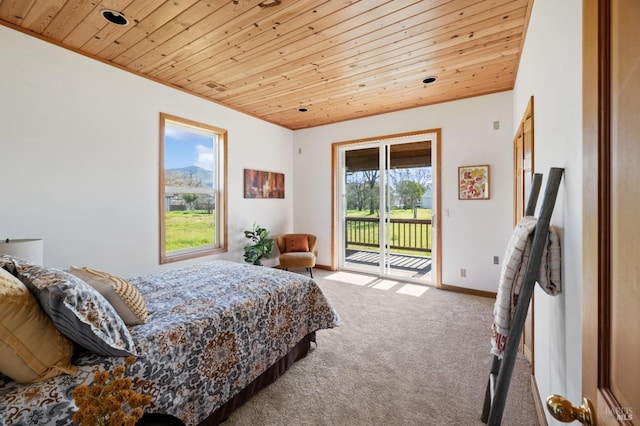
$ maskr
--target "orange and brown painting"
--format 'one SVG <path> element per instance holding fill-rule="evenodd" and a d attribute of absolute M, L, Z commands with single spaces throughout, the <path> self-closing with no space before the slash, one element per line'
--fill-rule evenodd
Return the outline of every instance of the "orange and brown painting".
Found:
<path fill-rule="evenodd" d="M 275 172 L 261 171 L 249 169 L 244 169 L 244 198 L 285 198 L 284 193 L 284 174 Z"/>

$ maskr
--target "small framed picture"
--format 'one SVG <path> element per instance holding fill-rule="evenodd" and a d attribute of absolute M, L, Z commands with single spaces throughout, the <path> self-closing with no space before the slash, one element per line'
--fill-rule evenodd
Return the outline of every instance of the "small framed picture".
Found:
<path fill-rule="evenodd" d="M 489 165 L 476 165 L 474 166 L 462 166 L 458 168 L 459 191 L 458 198 L 461 200 L 484 200 L 489 199 Z"/>

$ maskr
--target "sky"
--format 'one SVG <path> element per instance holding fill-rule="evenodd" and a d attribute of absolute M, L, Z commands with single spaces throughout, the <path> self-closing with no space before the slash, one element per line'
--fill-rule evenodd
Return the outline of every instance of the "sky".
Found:
<path fill-rule="evenodd" d="M 195 132 L 186 128 L 166 123 L 165 128 L 165 169 L 181 168 L 191 166 L 197 166 L 207 170 L 213 170 L 213 136 Z"/>

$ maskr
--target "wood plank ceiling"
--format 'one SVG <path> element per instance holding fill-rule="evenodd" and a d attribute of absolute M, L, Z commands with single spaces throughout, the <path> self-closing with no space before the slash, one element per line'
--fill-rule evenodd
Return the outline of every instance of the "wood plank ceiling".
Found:
<path fill-rule="evenodd" d="M 294 130 L 512 89 L 521 51 L 532 0 L 168 0 L 0 0 L 0 23 L 88 56 L 265 120 Z M 125 15 L 129 23 L 123 27 L 107 22 L 100 13 L 105 8 Z M 422 81 L 429 76 L 438 77 L 434 83 L 426 84 Z"/>

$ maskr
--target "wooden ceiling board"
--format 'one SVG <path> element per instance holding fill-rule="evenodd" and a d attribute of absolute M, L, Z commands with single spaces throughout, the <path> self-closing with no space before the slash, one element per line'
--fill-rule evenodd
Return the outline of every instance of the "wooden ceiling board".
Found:
<path fill-rule="evenodd" d="M 140 8 L 137 15 L 133 15 L 135 24 L 124 27 L 118 27 L 126 31 L 111 44 L 107 45 L 103 44 L 97 54 L 97 56 L 115 62 L 115 59 L 120 57 L 124 52 L 149 38 L 151 40 L 154 33 L 197 2 L 199 0 L 183 0 L 178 2 L 166 1 L 161 0 L 152 3 L 150 8 Z M 145 4 L 138 1 L 130 6 Z M 130 16 L 124 10 L 125 16 Z"/>
<path fill-rule="evenodd" d="M 21 24 L 24 18 L 32 7 L 36 0 L 4 0 L 0 2 L 0 14 L 6 22 L 17 25 Z"/>
<path fill-rule="evenodd" d="M 485 57 L 489 60 L 494 60 L 510 54 L 517 56 L 519 43 L 511 41 L 510 36 L 505 40 L 490 41 L 492 36 L 488 36 L 487 40 L 475 37 L 466 42 L 469 46 L 459 46 L 456 50 L 441 58 L 431 55 L 434 59 L 429 62 L 429 69 L 438 70 L 432 74 L 447 71 L 444 66 L 457 56 L 461 56 L 457 63 L 457 67 L 462 68 L 471 64 L 477 64 L 483 62 Z M 316 77 L 311 73 L 308 75 L 288 78 L 278 85 L 268 86 L 262 82 L 260 88 L 249 91 L 244 90 L 244 94 L 237 96 L 232 84 L 226 85 L 227 91 L 223 93 L 205 93 L 224 103 L 227 98 L 233 96 L 233 102 L 243 108 L 247 107 L 243 102 L 262 102 L 267 98 L 277 96 L 278 93 L 285 96 L 290 95 L 294 90 L 305 91 L 310 89 L 315 82 Z M 339 79 L 341 75 L 343 80 L 347 81 L 346 85 L 340 85 L 335 89 L 342 91 L 346 89 L 357 90 L 362 84 L 369 85 L 373 84 L 382 72 L 372 67 L 385 63 L 378 57 L 370 58 L 370 64 L 364 61 L 358 61 L 358 66 L 348 70 L 338 62 L 332 73 L 327 74 L 328 67 L 323 67 L 323 80 L 330 79 Z M 399 67 L 400 61 L 396 62 L 388 72 L 393 74 L 396 83 L 402 80 L 402 76 L 396 71 L 396 67 L 402 69 L 404 74 L 408 74 L 408 80 L 415 82 L 415 70 L 426 74 L 423 62 L 412 65 L 410 58 L 416 55 L 401 49 L 401 54 L 409 58 L 406 64 Z M 351 74 L 358 74 L 358 85 L 353 85 L 349 88 Z M 364 75 L 361 70 L 370 65 L 369 75 Z M 476 48 L 472 55 L 465 55 L 465 49 L 470 50 Z M 420 56 L 427 56 L 426 52 L 420 52 Z M 324 84 L 324 81 L 318 81 L 317 84 Z"/>
<path fill-rule="evenodd" d="M 175 81 L 179 85 L 197 81 L 204 74 L 208 73 L 213 63 L 218 70 L 216 80 L 223 84 L 226 80 L 258 73 L 270 68 L 277 64 L 287 64 L 287 68 L 291 69 L 290 57 L 306 47 L 320 43 L 324 37 L 320 30 L 325 19 L 331 18 L 333 23 L 337 17 L 331 15 L 327 17 L 322 15 L 317 8 L 312 8 L 305 11 L 303 15 L 295 16 L 294 28 L 287 27 L 287 22 L 280 22 L 278 26 L 269 31 L 258 34 L 250 39 L 251 44 L 242 45 L 236 44 L 223 45 L 221 50 L 208 49 L 207 58 L 189 69 L 189 78 Z M 370 7 L 374 2 L 361 2 L 355 5 L 366 4 L 364 11 L 371 11 Z M 292 30 L 287 34 L 286 29 Z"/>
<path fill-rule="evenodd" d="M 162 58 L 166 61 L 176 61 L 180 66 L 174 66 L 171 70 L 173 74 L 181 72 L 187 67 L 203 62 L 203 67 L 208 68 L 211 64 L 205 61 L 216 59 L 218 63 L 220 55 L 225 51 L 224 57 L 229 57 L 239 52 L 237 43 L 259 32 L 267 25 L 276 25 L 268 22 L 260 22 L 260 18 L 265 16 L 260 8 L 252 7 L 247 12 L 233 16 L 238 12 L 233 9 L 228 9 L 228 15 L 220 16 L 218 14 L 210 16 L 211 22 L 205 23 L 204 28 L 196 29 L 201 34 L 197 37 L 183 33 L 173 40 L 173 46 L 158 46 L 156 58 Z M 153 70 L 166 69 L 166 65 L 150 63 L 145 66 L 153 66 Z M 189 69 L 190 74 L 198 69 Z M 258 4 L 261 0 L 257 0 L 252 3 Z M 293 2 L 297 5 L 305 2 Z M 193 33 L 192 28 L 188 32 Z M 162 78 L 168 78 L 165 74 Z M 148 71 L 143 67 L 143 71 Z"/>
<path fill-rule="evenodd" d="M 104 62 L 273 123 L 295 130 L 512 89 L 533 0 L 281 0 L 281 5 L 263 8 L 258 0 L 0 0 L 0 24 L 15 29 Z M 100 13 L 103 8 L 118 11 L 129 19 L 129 25 L 117 26 L 104 20 Z M 432 75 L 438 77 L 435 83 L 426 86 L 421 80 Z M 309 112 L 298 113 L 299 106 L 307 108 Z"/>
<path fill-rule="evenodd" d="M 346 77 L 336 77 L 331 80 L 332 84 L 327 86 L 327 80 L 311 77 L 307 79 L 302 77 L 294 82 L 290 81 L 282 85 L 282 91 L 275 87 L 268 87 L 254 90 L 253 95 L 235 96 L 233 89 L 219 96 L 219 100 L 224 101 L 231 98 L 242 107 L 255 102 L 263 102 L 268 99 L 278 99 L 278 97 L 289 97 L 295 91 L 305 92 L 312 91 L 318 86 L 325 86 L 325 89 L 317 88 L 324 97 L 316 97 L 317 102 L 326 97 L 336 96 L 344 93 L 353 94 L 352 90 L 362 89 L 371 90 L 405 82 L 412 83 L 411 91 L 422 86 L 421 80 L 429 74 L 437 74 L 441 80 L 446 82 L 447 73 L 459 73 L 470 67 L 482 66 L 507 59 L 515 59 L 516 56 L 510 57 L 505 52 L 517 53 L 517 44 L 509 41 L 503 41 L 494 46 L 476 49 L 481 55 L 461 57 L 456 51 L 445 57 L 432 60 L 428 68 L 424 63 L 416 63 L 412 60 L 400 61 L 378 68 L 353 69 L 351 75 L 345 71 Z M 451 59 L 457 59 L 454 68 L 447 68 L 448 64 L 452 63 Z M 434 73 L 427 72 L 434 69 Z M 336 75 L 341 71 L 337 70 Z"/>
<path fill-rule="evenodd" d="M 380 77 L 388 74 L 395 83 L 403 80 L 418 83 L 428 75 L 439 75 L 444 79 L 444 73 L 449 71 L 448 65 L 454 63 L 457 70 L 510 56 L 517 57 L 519 43 L 508 38 L 494 41 L 489 40 L 479 45 L 474 40 L 473 47 L 464 47 L 439 56 L 431 55 L 432 59 L 427 64 L 423 61 L 415 62 L 414 54 L 405 52 L 394 58 L 388 67 L 382 67 L 386 62 L 377 56 L 366 60 L 360 60 L 356 66 L 346 68 L 338 63 L 333 66 L 323 67 L 322 78 L 318 79 L 315 72 L 308 72 L 307 75 L 287 76 L 286 80 L 281 77 L 279 81 L 272 81 L 273 85 L 268 85 L 263 81 L 258 88 L 252 90 L 238 89 L 232 84 L 225 85 L 227 92 L 216 95 L 212 93 L 210 95 L 223 103 L 229 98 L 233 97 L 233 102 L 241 107 L 254 102 L 261 102 L 269 98 L 275 98 L 279 96 L 290 96 L 293 91 L 307 91 L 317 84 L 322 85 L 328 80 L 332 81 L 336 92 L 342 92 L 347 89 L 354 90 L 365 87 L 372 88 L 374 84 L 385 85 L 389 81 Z M 472 50 L 468 55 L 465 50 Z M 413 91 L 417 85 L 413 85 Z"/>

